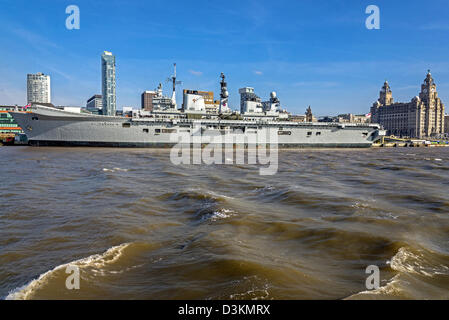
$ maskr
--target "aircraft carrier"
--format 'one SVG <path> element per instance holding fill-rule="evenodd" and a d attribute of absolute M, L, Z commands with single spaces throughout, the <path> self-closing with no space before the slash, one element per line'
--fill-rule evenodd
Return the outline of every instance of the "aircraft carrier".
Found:
<path fill-rule="evenodd" d="M 152 111 L 135 110 L 130 116 L 108 116 L 91 114 L 86 112 L 74 112 L 70 108 L 62 109 L 36 104 L 24 111 L 10 111 L 11 115 L 26 134 L 31 145 L 42 146 L 83 146 L 106 147 L 170 147 L 180 142 L 182 137 L 192 138 L 191 142 L 203 145 L 215 141 L 213 137 L 226 136 L 221 142 L 236 144 L 242 142 L 248 146 L 254 137 L 269 137 L 265 140 L 267 144 L 275 143 L 279 148 L 288 147 L 369 147 L 386 133 L 378 124 L 304 122 L 290 121 L 288 113 L 280 108 L 279 100 L 272 91 L 270 101 L 262 102 L 254 94 L 252 88 L 239 89 L 242 96 L 240 113 L 232 112 L 228 106 L 228 93 L 224 75 L 222 74 L 219 111 L 215 115 L 204 113 L 204 103 L 198 103 L 202 98 L 193 91 L 185 95 L 182 109 L 176 109 L 175 89 L 174 85 L 172 98 L 163 97 L 161 85 L 154 100 L 158 102 Z"/>

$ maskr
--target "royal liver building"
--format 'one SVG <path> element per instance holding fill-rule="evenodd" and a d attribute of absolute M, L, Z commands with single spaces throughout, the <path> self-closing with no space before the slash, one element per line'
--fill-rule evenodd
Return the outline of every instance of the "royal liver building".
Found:
<path fill-rule="evenodd" d="M 391 90 L 387 80 L 384 84 L 380 92 L 380 98 L 372 105 L 371 112 L 372 122 L 382 124 L 389 134 L 419 138 L 431 137 L 444 132 L 444 105 L 438 96 L 435 83 L 429 70 L 422 86 L 420 94 L 412 99 L 410 103 L 394 103 Z"/>

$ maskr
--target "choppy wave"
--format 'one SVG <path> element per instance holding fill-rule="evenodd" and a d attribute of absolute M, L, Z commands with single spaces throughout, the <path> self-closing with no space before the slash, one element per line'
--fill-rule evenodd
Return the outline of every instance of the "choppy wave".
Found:
<path fill-rule="evenodd" d="M 412 252 L 408 248 L 402 247 L 394 257 L 389 262 L 392 269 L 398 272 L 414 274 L 417 274 L 429 277 L 433 277 L 437 275 L 449 275 L 449 266 L 441 264 L 436 264 L 429 261 L 429 259 L 426 259 L 425 254 L 422 250 L 417 250 L 417 252 Z"/>
<path fill-rule="evenodd" d="M 234 165 L 212 166 L 173 166 L 166 150 L 76 149 L 26 148 L 6 148 L 1 157 L 11 165 L 0 169 L 0 194 L 5 194 L 1 207 L 0 240 L 0 296 L 9 299 L 137 299 L 340 299 L 449 299 L 449 223 L 447 193 L 449 185 L 449 149 L 405 148 L 366 150 L 286 150 L 279 153 L 279 171 L 273 176 L 259 176 L 257 166 Z M 378 265 L 381 271 L 381 288 L 371 291 L 365 291 L 366 270 L 367 265 Z M 64 283 L 68 275 L 64 269 L 73 263 L 81 268 L 81 290 L 67 290 Z M 44 262 L 44 269 L 35 269 Z"/>
<path fill-rule="evenodd" d="M 102 254 L 95 254 L 91 256 L 60 265 L 51 270 L 46 272 L 22 287 L 16 288 L 5 297 L 6 300 L 25 300 L 33 298 L 33 296 L 37 291 L 48 283 L 54 277 L 57 272 L 64 270 L 69 266 L 75 265 L 82 269 L 88 267 L 99 273 L 107 265 L 115 263 L 121 257 L 123 253 L 130 245 L 130 243 L 125 243 L 120 245 L 112 247 Z"/>
<path fill-rule="evenodd" d="M 427 292 L 421 294 L 419 289 L 426 281 L 433 280 L 439 281 L 442 280 L 447 282 L 449 275 L 449 266 L 440 263 L 435 257 L 435 255 L 429 256 L 423 249 L 413 250 L 402 246 L 395 255 L 387 263 L 393 271 L 397 273 L 384 285 L 374 290 L 367 290 L 351 296 L 347 299 L 423 299 L 427 298 L 440 299 L 449 299 L 449 293 L 443 284 L 443 291 L 436 290 L 430 297 Z"/>

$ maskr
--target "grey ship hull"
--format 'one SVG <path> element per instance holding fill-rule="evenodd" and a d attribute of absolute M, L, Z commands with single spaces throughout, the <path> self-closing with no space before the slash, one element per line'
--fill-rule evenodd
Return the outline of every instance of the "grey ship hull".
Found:
<path fill-rule="evenodd" d="M 202 145 L 210 142 L 210 138 L 216 134 L 225 133 L 235 137 L 235 141 L 241 141 L 242 135 L 246 139 L 249 135 L 264 132 L 276 132 L 276 143 L 279 148 L 290 147 L 298 148 L 311 147 L 331 148 L 340 147 L 369 147 L 384 133 L 377 124 L 302 123 L 275 121 L 209 120 L 189 120 L 185 119 L 169 120 L 160 120 L 152 118 L 144 118 L 134 119 L 123 117 L 112 117 L 68 112 L 52 108 L 37 106 L 26 112 L 10 112 L 15 120 L 26 134 L 31 145 L 42 146 L 82 146 L 105 147 L 152 147 L 157 148 L 173 146 L 179 142 L 173 139 L 173 133 L 191 136 L 200 135 L 202 140 L 196 140 Z"/>

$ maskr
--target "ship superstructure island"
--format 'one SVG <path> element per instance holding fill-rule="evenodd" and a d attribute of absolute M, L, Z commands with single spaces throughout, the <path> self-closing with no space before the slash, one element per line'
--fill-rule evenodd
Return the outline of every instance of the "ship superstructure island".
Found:
<path fill-rule="evenodd" d="M 220 98 L 217 110 L 212 112 L 206 107 L 204 95 L 194 90 L 184 90 L 182 107 L 178 110 L 176 102 L 176 85 L 180 83 L 176 78 L 176 63 L 174 73 L 170 79 L 173 85 L 171 97 L 165 96 L 160 83 L 153 99 L 153 107 L 151 111 L 141 110 L 134 110 L 130 116 L 120 116 L 98 115 L 85 112 L 75 112 L 69 108 L 57 108 L 40 104 L 34 104 L 25 111 L 14 111 L 10 113 L 26 134 L 31 145 L 42 146 L 82 146 L 115 147 L 169 147 L 177 143 L 173 138 L 173 133 L 200 137 L 209 142 L 212 135 L 225 134 L 236 139 L 229 141 L 243 141 L 251 135 L 275 133 L 277 146 L 282 147 L 370 147 L 372 143 L 381 138 L 385 133 L 378 124 L 334 123 L 312 122 L 311 118 L 304 122 L 292 121 L 288 112 L 281 108 L 280 100 L 275 92 L 271 92 L 269 100 L 264 102 L 255 93 L 252 87 L 239 88 L 240 98 L 240 112 L 232 111 L 228 104 L 229 95 L 224 73 L 220 74 Z"/>

